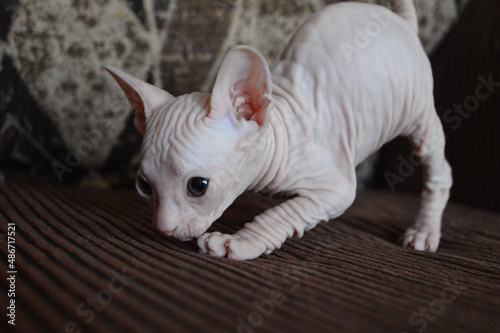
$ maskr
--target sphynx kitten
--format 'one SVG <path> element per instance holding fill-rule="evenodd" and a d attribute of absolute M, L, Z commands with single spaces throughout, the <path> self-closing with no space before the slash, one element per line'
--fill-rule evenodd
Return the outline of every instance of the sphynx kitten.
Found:
<path fill-rule="evenodd" d="M 219 70 L 212 94 L 193 93 L 176 97 L 162 90 L 111 67 L 106 67 L 124 91 L 135 112 L 135 125 L 143 137 L 141 165 L 137 177 L 136 187 L 142 196 L 153 201 L 156 227 L 162 234 L 184 240 L 197 237 L 201 252 L 234 259 L 252 259 L 278 248 L 291 236 L 299 237 L 320 222 L 338 217 L 354 202 L 356 191 L 355 167 L 385 143 L 399 135 L 408 137 L 424 168 L 424 186 L 420 211 L 414 224 L 404 234 L 402 244 L 418 250 L 437 251 L 440 237 L 441 219 L 452 183 L 451 169 L 444 156 L 444 134 L 433 103 L 433 80 L 430 64 L 417 36 L 417 18 L 412 0 L 392 0 L 392 11 L 380 6 L 348 2 L 331 5 L 312 15 L 299 29 L 283 53 L 279 62 L 271 72 L 264 58 L 257 50 L 247 46 L 238 46 L 228 52 Z M 273 195 L 286 194 L 289 199 L 257 216 L 234 235 L 205 232 L 210 226 L 238 196 L 247 190 Z"/>

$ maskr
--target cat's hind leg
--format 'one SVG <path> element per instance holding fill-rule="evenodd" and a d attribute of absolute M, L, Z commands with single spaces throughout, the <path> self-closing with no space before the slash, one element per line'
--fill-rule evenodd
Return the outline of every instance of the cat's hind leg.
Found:
<path fill-rule="evenodd" d="M 407 229 L 402 239 L 403 246 L 407 247 L 411 247 L 417 250 L 435 252 L 438 247 L 441 234 L 441 221 L 443 212 L 449 197 L 450 189 L 452 185 L 452 175 L 451 168 L 445 157 L 445 137 L 441 123 L 433 106 L 432 108 L 420 118 L 418 124 L 408 138 L 413 146 L 414 153 L 420 157 L 423 168 L 423 190 L 421 196 L 421 206 L 415 222 L 411 227 Z"/>

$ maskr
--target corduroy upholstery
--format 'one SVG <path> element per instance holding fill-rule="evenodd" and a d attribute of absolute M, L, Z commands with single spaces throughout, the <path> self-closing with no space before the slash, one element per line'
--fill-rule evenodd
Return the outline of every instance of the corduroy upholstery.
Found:
<path fill-rule="evenodd" d="M 252 261 L 241 262 L 199 254 L 194 242 L 184 243 L 158 235 L 150 225 L 151 211 L 134 191 L 105 191 L 42 187 L 2 185 L 0 189 L 0 226 L 4 234 L 8 223 L 16 223 L 16 332 L 64 332 L 67 328 L 89 332 L 412 332 L 425 328 L 425 332 L 498 332 L 500 320 L 500 215 L 451 204 L 445 211 L 441 245 L 437 253 L 425 253 L 401 248 L 397 244 L 398 238 L 411 222 L 418 206 L 418 197 L 378 191 L 360 192 L 354 205 L 340 218 L 318 226 L 300 239 L 289 240 L 280 250 Z M 271 200 L 247 193 L 231 207 L 213 229 L 230 232 L 242 226 L 234 223 L 249 221 L 256 213 L 273 204 Z M 5 313 L 7 296 L 1 295 L 0 305 Z M 6 238 L 2 238 L 1 253 L 6 254 Z M 2 273 L 7 272 L 6 261 L 2 260 L 0 266 Z"/>

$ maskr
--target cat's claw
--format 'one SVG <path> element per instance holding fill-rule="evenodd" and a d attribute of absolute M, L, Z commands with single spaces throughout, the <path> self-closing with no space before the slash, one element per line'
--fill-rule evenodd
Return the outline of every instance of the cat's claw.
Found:
<path fill-rule="evenodd" d="M 439 231 L 431 230 L 425 228 L 421 228 L 409 227 L 402 238 L 402 246 L 412 248 L 419 251 L 424 251 L 435 252 L 439 245 L 440 236 L 441 236 Z"/>

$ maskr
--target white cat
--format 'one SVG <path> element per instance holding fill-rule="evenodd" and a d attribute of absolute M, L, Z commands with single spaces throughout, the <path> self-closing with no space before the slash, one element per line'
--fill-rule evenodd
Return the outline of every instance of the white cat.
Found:
<path fill-rule="evenodd" d="M 212 94 L 194 93 L 177 97 L 111 67 L 107 68 L 122 88 L 136 111 L 135 125 L 143 137 L 141 165 L 137 177 L 137 189 L 143 197 L 153 200 L 156 226 L 163 234 L 185 240 L 197 237 L 201 252 L 237 259 L 251 259 L 279 248 L 290 236 L 298 237 L 321 221 L 327 221 L 342 214 L 354 202 L 356 191 L 355 166 L 385 143 L 399 135 L 407 136 L 424 165 L 424 188 L 421 207 L 415 223 L 404 235 L 402 244 L 420 250 L 436 251 L 439 243 L 442 212 L 447 202 L 452 181 L 451 169 L 444 156 L 445 141 L 441 124 L 434 107 L 432 73 L 429 61 L 417 36 L 417 23 L 415 9 L 411 0 L 391 2 L 393 12 L 383 7 L 367 4 L 345 2 L 329 6 L 311 16 L 295 34 L 275 68 L 271 71 L 262 55 L 249 46 L 238 46 L 229 51 L 220 68 Z M 257 216 L 234 235 L 205 232 L 209 227 L 240 194 L 246 190 L 274 194 L 287 194 L 289 199 Z"/>

